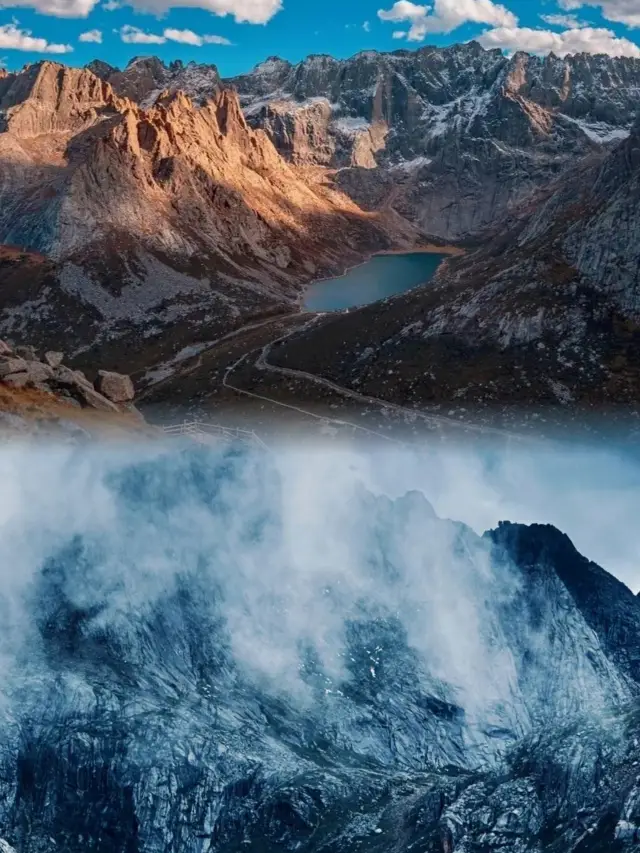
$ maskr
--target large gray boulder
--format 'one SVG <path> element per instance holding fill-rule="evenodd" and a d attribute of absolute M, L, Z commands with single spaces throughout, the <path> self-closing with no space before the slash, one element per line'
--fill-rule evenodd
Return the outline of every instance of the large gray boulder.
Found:
<path fill-rule="evenodd" d="M 91 386 L 79 382 L 76 386 L 77 392 L 86 405 L 101 411 L 110 412 L 120 412 L 118 406 L 96 390 Z"/>
<path fill-rule="evenodd" d="M 35 385 L 40 385 L 47 382 L 53 378 L 53 370 L 49 365 L 39 362 L 27 362 L 27 373 L 29 380 L 29 382 Z"/>
<path fill-rule="evenodd" d="M 30 345 L 22 345 L 15 347 L 15 353 L 28 361 L 38 361 L 38 357 L 36 351 L 34 347 Z"/>
<path fill-rule="evenodd" d="M 28 365 L 24 359 L 19 357 L 10 357 L 4 358 L 0 355 L 0 378 L 4 378 L 8 375 L 27 371 Z"/>
<path fill-rule="evenodd" d="M 119 411 L 118 407 L 110 400 L 96 390 L 81 371 L 73 370 L 63 365 L 60 365 L 52 371 L 54 380 L 58 385 L 68 389 L 86 405 L 104 411 L 115 412 Z"/>
<path fill-rule="evenodd" d="M 101 370 L 98 374 L 95 385 L 96 390 L 105 397 L 115 403 L 124 403 L 132 401 L 135 396 L 135 391 L 133 383 L 130 376 L 114 372 Z"/>
<path fill-rule="evenodd" d="M 64 358 L 64 354 L 62 352 L 52 351 L 47 351 L 44 356 L 45 361 L 51 368 L 55 368 L 60 366 Z"/>

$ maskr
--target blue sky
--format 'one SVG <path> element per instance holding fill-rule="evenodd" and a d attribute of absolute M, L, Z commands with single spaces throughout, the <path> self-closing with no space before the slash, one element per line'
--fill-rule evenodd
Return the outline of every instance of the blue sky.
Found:
<path fill-rule="evenodd" d="M 48 56 L 77 66 L 97 57 L 121 67 L 134 55 L 155 54 L 167 61 L 176 59 L 215 63 L 225 77 L 246 71 L 271 54 L 296 62 L 311 53 L 328 53 L 343 58 L 365 49 L 388 50 L 432 44 L 442 45 L 478 37 L 486 46 L 497 46 L 508 52 L 521 48 L 537 53 L 597 52 L 640 57 L 640 0 L 426 0 L 414 3 L 409 0 L 284 0 L 127 0 L 44 0 L 5 0 L 0 11 L 0 60 L 10 70 Z"/>

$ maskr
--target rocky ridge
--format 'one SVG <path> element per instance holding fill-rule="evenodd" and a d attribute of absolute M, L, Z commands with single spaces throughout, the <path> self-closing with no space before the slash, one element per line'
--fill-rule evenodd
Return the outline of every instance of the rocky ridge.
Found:
<path fill-rule="evenodd" d="M 87 69 L 109 84 L 118 95 L 129 99 L 143 106 L 152 106 L 160 96 L 167 92 L 172 93 L 183 90 L 195 103 L 203 103 L 212 98 L 220 87 L 220 78 L 215 65 L 203 65 L 192 62 L 185 64 L 178 60 L 166 65 L 157 58 L 141 56 L 133 58 L 122 71 L 100 60 L 95 60 L 87 65 Z"/>
<path fill-rule="evenodd" d="M 544 59 L 519 52 L 509 59 L 498 50 L 486 50 L 475 42 L 444 48 L 426 47 L 413 51 L 401 50 L 386 54 L 367 51 L 345 60 L 313 55 L 295 66 L 274 56 L 248 74 L 225 81 L 237 88 L 250 124 L 264 128 L 280 152 L 295 162 L 319 162 L 339 167 L 338 182 L 363 208 L 376 209 L 390 204 L 429 234 L 448 240 L 463 240 L 491 225 L 583 157 L 625 139 L 638 113 L 640 60 L 581 54 L 560 59 L 552 54 Z"/>
<path fill-rule="evenodd" d="M 500 50 L 484 50 L 476 41 L 444 48 L 430 47 L 382 53 L 367 50 L 343 61 L 327 55 L 312 55 L 296 65 L 272 56 L 246 74 L 222 80 L 210 66 L 166 66 L 154 57 L 135 58 L 122 72 L 91 65 L 122 94 L 149 105 L 164 86 L 180 88 L 197 101 L 212 95 L 222 87 L 236 89 L 249 125 L 264 130 L 281 154 L 292 163 L 321 165 L 338 169 L 337 183 L 364 208 L 372 210 L 392 206 L 428 234 L 446 240 L 463 240 L 484 230 L 582 158 L 625 139 L 639 112 L 640 60 L 581 54 L 560 58 L 552 54 L 543 58 L 520 52 L 507 59 Z M 140 88 L 140 77 L 151 82 Z"/>

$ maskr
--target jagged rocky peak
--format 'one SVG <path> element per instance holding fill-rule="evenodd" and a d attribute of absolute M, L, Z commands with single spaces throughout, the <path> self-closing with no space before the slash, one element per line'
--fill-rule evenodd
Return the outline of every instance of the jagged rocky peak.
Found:
<path fill-rule="evenodd" d="M 95 59 L 87 64 L 86 68 L 97 76 L 106 81 L 108 80 L 109 76 L 119 71 L 117 67 L 98 59 Z"/>
<path fill-rule="evenodd" d="M 71 68 L 55 62 L 43 61 L 27 67 L 21 72 L 11 75 L 2 81 L 0 88 L 0 107 L 6 114 L 6 129 L 19 136 L 26 137 L 55 132 L 76 132 L 92 124 L 102 115 L 115 113 L 121 107 L 110 85 L 87 69 Z"/>
<path fill-rule="evenodd" d="M 89 67 L 110 83 L 117 93 L 132 100 L 144 107 L 151 106 L 162 93 L 182 90 L 195 102 L 202 103 L 213 96 L 220 87 L 220 77 L 216 66 L 212 64 L 199 64 L 192 61 L 186 64 L 179 60 L 166 64 L 156 56 L 140 56 L 132 58 L 123 71 L 99 62 L 91 63 Z"/>
<path fill-rule="evenodd" d="M 637 750 L 640 721 L 631 683 L 614 658 L 625 641 L 606 647 L 608 622 L 596 629 L 550 566 L 544 543 L 567 554 L 559 533 L 537 525 L 517 534 L 529 542 L 523 565 L 491 560 L 486 542 L 456 522 L 439 520 L 420 494 L 379 498 L 342 478 L 334 494 L 319 492 L 319 508 L 339 495 L 347 510 L 322 518 L 336 555 L 349 554 L 348 568 L 309 554 L 308 536 L 318 531 L 312 511 L 292 526 L 280 494 L 279 457 L 192 445 L 141 455 L 137 449 L 98 454 L 89 470 L 99 486 L 79 495 L 68 489 L 69 466 L 50 467 L 38 458 L 20 468 L 30 493 L 44 475 L 69 502 L 55 507 L 36 494 L 11 518 L 17 541 L 46 543 L 20 552 L 29 577 L 28 594 L 15 596 L 17 612 L 32 629 L 21 633 L 5 662 L 5 706 L 13 724 L 0 727 L 0 833 L 19 851 L 86 853 L 256 850 L 307 853 L 404 853 L 408 850 L 501 853 L 636 851 L 640 822 Z M 595 610 L 604 613 L 608 603 L 601 595 Z M 114 523 L 94 524 L 95 512 Z"/>
<path fill-rule="evenodd" d="M 281 154 L 295 162 L 313 162 L 340 168 L 339 185 L 366 209 L 385 208 L 392 196 L 394 208 L 435 236 L 454 241 L 480 232 L 585 156 L 623 140 L 640 111 L 637 96 L 640 85 L 640 60 L 583 55 L 541 58 L 520 52 L 510 58 L 473 42 L 444 48 L 428 46 L 415 51 L 403 50 L 392 53 L 364 52 L 345 60 L 313 55 L 293 67 L 275 59 L 229 82 L 238 89 L 248 122 L 265 130 Z M 384 137 L 376 130 L 373 141 L 366 138 L 371 128 L 385 125 Z M 358 152 L 364 141 L 366 154 Z"/>

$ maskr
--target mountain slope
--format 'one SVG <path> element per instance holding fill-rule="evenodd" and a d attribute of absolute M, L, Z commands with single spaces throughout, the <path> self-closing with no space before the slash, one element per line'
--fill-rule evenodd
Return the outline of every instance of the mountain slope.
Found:
<path fill-rule="evenodd" d="M 623 661 L 627 647 L 640 634 L 640 600 L 579 554 L 553 527 L 505 525 L 481 538 L 462 525 L 439 519 L 420 493 L 391 500 L 341 482 L 350 497 L 326 516 L 300 515 L 274 458 L 175 446 L 126 454 L 50 454 L 22 471 L 27 492 L 46 478 L 61 490 L 34 492 L 26 514 L 17 514 L 0 548 L 14 548 L 30 572 L 23 585 L 10 587 L 13 609 L 4 634 L 0 801 L 0 833 L 22 853 L 134 851 L 138 853 L 249 849 L 344 853 L 354 849 L 400 852 L 409 848 L 451 853 L 471 850 L 549 853 L 633 850 L 640 820 L 635 742 L 639 732 L 638 683 Z M 71 490 L 77 481 L 87 485 L 81 497 Z M 624 620 L 627 637 L 615 631 Z"/>
<path fill-rule="evenodd" d="M 636 129 L 603 159 L 600 153 L 581 163 L 523 207 L 477 250 L 447 262 L 428 286 L 349 314 L 326 317 L 313 329 L 274 348 L 270 357 L 274 364 L 321 374 L 365 393 L 403 403 L 430 404 L 491 410 L 506 404 L 535 408 L 549 405 L 587 410 L 615 405 L 634 406 L 640 392 L 639 330 L 640 242 L 640 129 Z M 393 384 L 387 383 L 388 370 L 393 369 Z"/>

